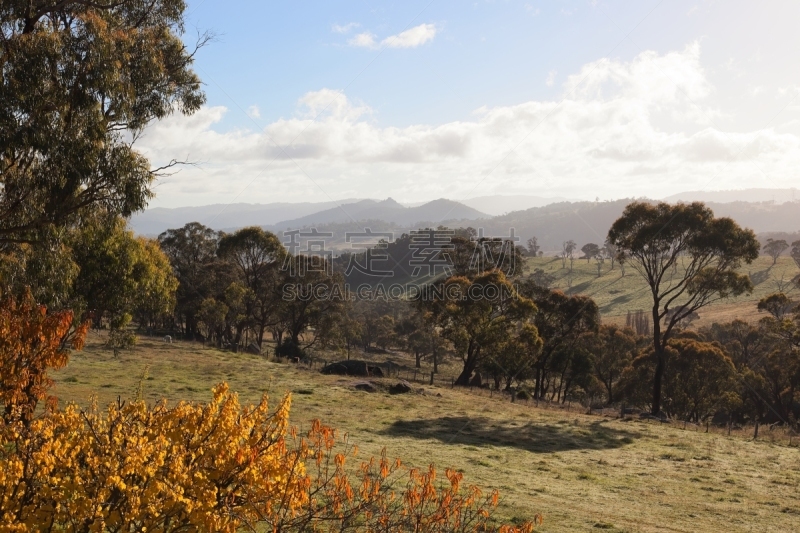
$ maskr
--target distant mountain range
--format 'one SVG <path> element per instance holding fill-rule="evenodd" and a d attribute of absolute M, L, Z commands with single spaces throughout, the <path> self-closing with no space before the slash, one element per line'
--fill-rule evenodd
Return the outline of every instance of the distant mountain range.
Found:
<path fill-rule="evenodd" d="M 779 203 L 792 202 L 800 199 L 800 190 L 795 188 L 784 189 L 750 188 L 752 189 L 713 191 L 689 191 L 680 193 L 664 198 L 663 200 L 671 203 L 680 201 L 687 202 L 699 201 L 720 203 L 743 202 L 772 202 Z"/>
<path fill-rule="evenodd" d="M 385 200 L 359 199 L 313 203 L 233 204 L 169 209 L 160 207 L 132 216 L 131 227 L 139 234 L 155 236 L 167 229 L 180 227 L 195 220 L 216 229 L 230 231 L 249 225 L 261 226 L 280 235 L 285 230 L 315 227 L 320 231 L 334 231 L 339 247 L 345 247 L 344 232 L 361 231 L 368 226 L 374 231 L 393 231 L 397 236 L 414 228 L 440 226 L 482 228 L 486 236 L 507 236 L 512 228 L 522 244 L 530 237 L 536 236 L 543 251 L 559 251 L 563 242 L 572 239 L 580 246 L 588 242 L 602 243 L 609 228 L 632 199 L 596 202 L 578 201 L 562 201 L 532 196 L 518 198 L 498 195 L 475 198 L 463 202 L 441 199 L 414 206 L 405 206 L 390 198 Z M 747 191 L 687 192 L 664 199 L 671 201 L 704 201 L 719 216 L 728 216 L 759 234 L 790 233 L 800 231 L 800 192 L 796 189 L 752 189 Z M 535 203 L 546 203 L 521 210 L 513 210 L 513 206 Z M 755 201 L 738 200 L 743 196 L 748 196 Z M 791 201 L 795 194 L 798 200 Z"/>
<path fill-rule="evenodd" d="M 444 199 L 435 200 L 416 207 L 406 207 L 390 198 L 382 201 L 364 200 L 351 203 L 342 203 L 337 206 L 298 218 L 282 221 L 272 225 L 278 229 L 292 229 L 305 227 L 313 225 L 354 222 L 365 220 L 380 220 L 404 227 L 427 223 L 439 224 L 447 221 L 458 220 L 475 220 L 492 218 L 488 215 L 458 202 Z"/>
<path fill-rule="evenodd" d="M 358 198 L 347 200 L 320 202 L 253 204 L 241 203 L 172 208 L 152 208 L 132 216 L 130 225 L 137 234 L 154 236 L 168 229 L 181 227 L 190 222 L 197 222 L 215 229 L 273 225 L 285 219 L 300 217 L 331 208 L 343 203 L 358 202 Z"/>

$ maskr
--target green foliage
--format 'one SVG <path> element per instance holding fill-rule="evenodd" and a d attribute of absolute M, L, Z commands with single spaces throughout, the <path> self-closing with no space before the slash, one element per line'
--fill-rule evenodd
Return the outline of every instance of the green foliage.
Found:
<path fill-rule="evenodd" d="M 80 222 L 81 217 L 99 210 L 126 216 L 145 207 L 152 194 L 151 185 L 156 172 L 151 170 L 149 161 L 134 149 L 127 133 L 135 137 L 150 122 L 167 116 L 175 110 L 185 113 L 195 112 L 204 101 L 199 80 L 191 69 L 194 54 L 182 42 L 184 4 L 182 0 L 91 2 L 73 0 L 33 3 L 20 0 L 8 0 L 0 6 L 0 25 L 3 35 L 3 49 L 0 58 L 0 172 L 0 243 L 38 242 L 53 236 L 53 229 Z"/>
<path fill-rule="evenodd" d="M 95 324 L 99 326 L 104 318 L 114 323 L 127 313 L 137 314 L 143 323 L 172 311 L 177 283 L 166 257 L 155 242 L 134 235 L 126 227 L 125 221 L 118 218 L 103 218 L 87 221 L 71 240 L 72 253 L 80 269 L 73 288 L 75 297 L 92 316 Z"/>

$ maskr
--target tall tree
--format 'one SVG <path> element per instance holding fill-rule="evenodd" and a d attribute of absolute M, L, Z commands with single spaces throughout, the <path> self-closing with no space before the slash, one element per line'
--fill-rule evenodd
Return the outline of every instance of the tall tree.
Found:
<path fill-rule="evenodd" d="M 666 347 L 677 325 L 684 319 L 713 302 L 752 291 L 752 285 L 749 277 L 736 272 L 742 262 L 750 263 L 758 257 L 759 245 L 753 231 L 741 228 L 730 218 L 715 218 L 713 212 L 702 203 L 678 204 L 634 202 L 627 206 L 623 214 L 611 227 L 607 238 L 625 258 L 626 263 L 636 269 L 648 284 L 652 299 L 653 345 L 656 362 L 653 383 L 652 413 L 657 416 L 661 411 L 662 382 L 668 358 Z"/>
<path fill-rule="evenodd" d="M 247 227 L 222 237 L 219 242 L 218 254 L 223 258 L 233 263 L 243 284 L 249 291 L 246 301 L 247 317 L 251 320 L 259 347 L 262 345 L 265 332 L 278 321 L 277 310 L 282 294 L 279 287 L 282 279 L 279 271 L 286 255 L 285 248 L 275 235 L 258 227 Z"/>
<path fill-rule="evenodd" d="M 158 238 L 160 244 L 169 259 L 179 284 L 176 296 L 176 314 L 187 336 L 191 338 L 198 332 L 198 315 L 202 302 L 208 298 L 222 298 L 224 291 L 233 280 L 234 273 L 228 264 L 218 259 L 217 254 L 219 235 L 216 231 L 193 221 L 178 229 L 170 229 L 160 234 Z"/>
<path fill-rule="evenodd" d="M 191 69 L 195 50 L 187 49 L 182 40 L 185 5 L 184 0 L 48 1 L 11 0 L 0 3 L 0 71 L 0 229 L 0 244 L 40 241 L 53 236 L 54 229 L 74 222 L 95 208 L 125 216 L 144 208 L 152 193 L 151 185 L 158 170 L 151 169 L 150 163 L 132 144 L 148 123 L 167 116 L 177 110 L 187 115 L 199 109 L 204 100 L 199 79 Z"/>

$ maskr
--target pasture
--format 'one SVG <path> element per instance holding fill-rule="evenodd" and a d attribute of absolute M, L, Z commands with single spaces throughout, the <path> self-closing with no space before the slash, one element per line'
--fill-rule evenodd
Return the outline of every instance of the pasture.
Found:
<path fill-rule="evenodd" d="M 315 417 L 347 434 L 350 442 L 358 445 L 360 459 L 379 453 L 384 448 L 410 466 L 452 466 L 463 470 L 467 482 L 502 492 L 499 517 L 520 520 L 542 512 L 546 522 L 536 531 L 721 532 L 743 531 L 783 532 L 796 530 L 800 519 L 800 453 L 796 439 L 791 447 L 779 432 L 762 428 L 759 440 L 754 442 L 749 431 L 728 436 L 720 431 L 705 433 L 703 428 L 662 425 L 656 422 L 586 414 L 584 408 L 543 408 L 480 391 L 414 384 L 417 392 L 401 395 L 356 391 L 351 387 L 356 378 L 320 375 L 317 368 L 271 361 L 268 357 L 222 351 L 187 342 L 164 343 L 161 339 L 141 337 L 138 346 L 116 357 L 104 345 L 105 333 L 91 332 L 85 350 L 74 354 L 66 368 L 52 374 L 56 382 L 53 392 L 62 400 L 87 405 L 93 393 L 101 404 L 136 396 L 138 389 L 149 403 L 165 397 L 169 401 L 208 401 L 212 385 L 226 380 L 245 402 L 254 402 L 266 391 L 273 399 L 292 392 L 292 420 L 302 431 Z"/>

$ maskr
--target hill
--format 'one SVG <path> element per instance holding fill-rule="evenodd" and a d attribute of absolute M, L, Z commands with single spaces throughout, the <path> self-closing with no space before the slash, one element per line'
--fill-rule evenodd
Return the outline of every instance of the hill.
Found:
<path fill-rule="evenodd" d="M 598 304 L 603 320 L 623 324 L 628 311 L 649 310 L 652 305 L 648 287 L 640 275 L 630 268 L 626 268 L 626 274 L 623 278 L 618 266 L 612 271 L 608 260 L 603 266 L 599 277 L 595 261 L 575 260 L 572 273 L 563 268 L 559 257 L 527 258 L 528 273 L 538 268 L 554 278 L 552 286 L 571 294 L 580 294 L 592 297 Z M 737 318 L 747 321 L 754 321 L 764 316 L 756 310 L 757 302 L 770 294 L 781 291 L 796 299 L 800 298 L 800 288 L 791 282 L 800 272 L 794 261 L 789 257 L 781 257 L 773 267 L 771 257 L 760 257 L 750 265 L 743 266 L 740 272 L 749 274 L 754 286 L 753 293 L 714 304 L 701 310 L 697 324 L 702 325 L 717 321 L 729 321 Z"/>
<path fill-rule="evenodd" d="M 414 227 L 424 223 L 466 219 L 474 220 L 491 218 L 488 215 L 459 203 L 444 199 L 435 200 L 415 207 L 406 207 L 389 198 L 383 201 L 367 200 L 343 204 L 302 217 L 283 221 L 274 224 L 275 229 L 295 229 L 318 225 L 341 223 L 352 223 L 354 227 L 353 231 L 358 231 L 359 221 L 368 220 L 379 220 L 399 226 Z M 362 224 L 359 229 L 363 232 L 364 228 Z"/>
<path fill-rule="evenodd" d="M 800 200 L 800 190 L 795 188 L 783 189 L 752 188 L 740 190 L 704 191 L 687 191 L 666 197 L 663 200 L 671 203 L 680 201 L 687 202 L 699 201 L 717 203 L 744 202 L 773 202 L 777 203 L 792 202 Z"/>
<path fill-rule="evenodd" d="M 550 204 L 569 201 L 567 198 L 559 197 L 545 197 L 526 195 L 493 195 L 471 198 L 459 201 L 463 204 L 488 214 L 495 216 L 503 215 L 510 212 L 529 209 L 535 207 L 542 207 Z"/>
<path fill-rule="evenodd" d="M 508 401 L 508 396 L 481 390 L 452 390 L 445 379 L 432 386 L 421 381 L 414 383 L 415 393 L 400 395 L 355 391 L 353 378 L 320 375 L 319 367 L 273 362 L 267 357 L 221 351 L 186 342 L 164 343 L 157 339 L 143 337 L 135 349 L 115 358 L 104 346 L 105 333 L 91 332 L 86 349 L 74 355 L 65 368 L 53 373 L 59 398 L 86 406 L 94 393 L 100 406 L 134 397 L 140 387 L 145 401 L 208 401 L 212 385 L 227 380 L 244 403 L 256 402 L 265 391 L 275 398 L 293 392 L 291 420 L 303 433 L 315 418 L 333 426 L 359 448 L 357 463 L 386 449 L 390 458 L 399 457 L 410 467 L 451 466 L 464 473 L 465 482 L 501 491 L 500 518 L 516 521 L 542 512 L 546 523 L 535 531 L 555 533 L 581 531 L 696 532 L 796 531 L 800 474 L 797 436 L 791 448 L 783 431 L 762 429 L 760 440 L 753 442 L 750 428 L 729 435 L 712 427 L 710 434 L 697 426 L 672 425 L 631 418 L 587 414 L 579 405 L 550 406 Z M 403 368 L 414 364 L 404 353 L 385 355 Z M 374 380 L 382 390 L 392 379 Z M 413 374 L 401 369 L 401 377 L 413 379 Z M 335 354 L 320 353 L 319 357 L 339 357 Z"/>

